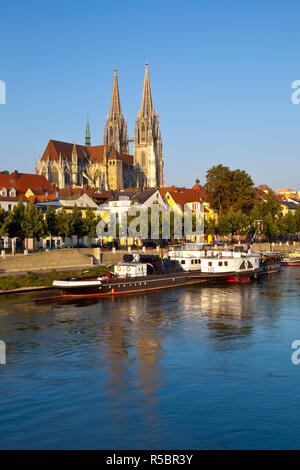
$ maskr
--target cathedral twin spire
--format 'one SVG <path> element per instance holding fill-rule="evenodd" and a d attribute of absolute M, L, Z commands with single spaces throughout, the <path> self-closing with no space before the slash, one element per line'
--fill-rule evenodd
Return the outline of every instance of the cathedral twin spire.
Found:
<path fill-rule="evenodd" d="M 147 116 L 152 114 L 153 112 L 153 108 L 152 95 L 151 90 L 149 73 L 148 66 L 148 62 L 146 62 L 146 66 L 144 80 L 143 92 L 142 99 L 141 108 L 140 112 L 142 116 Z"/>
<path fill-rule="evenodd" d="M 153 104 L 148 66 L 148 62 L 146 62 L 141 108 L 140 108 L 135 125 L 134 142 L 134 165 L 138 173 L 139 187 L 158 187 L 163 185 L 163 163 L 162 144 L 158 116 L 154 109 Z M 107 146 L 108 151 L 116 148 L 119 153 L 129 154 L 129 147 L 128 130 L 124 115 L 122 114 L 118 82 L 117 71 L 115 67 L 114 72 L 110 111 L 105 122 L 103 144 Z M 86 146 L 90 146 L 90 137 L 89 122 L 87 118 L 86 137 Z"/>
<path fill-rule="evenodd" d="M 128 131 L 127 126 L 124 115 L 122 115 L 118 83 L 117 75 L 117 71 L 118 70 L 114 69 L 114 75 L 112 93 L 110 109 L 110 112 L 107 118 L 104 129 L 104 135 L 103 144 L 108 146 L 109 150 L 115 148 L 121 153 L 129 153 L 128 136 Z"/>

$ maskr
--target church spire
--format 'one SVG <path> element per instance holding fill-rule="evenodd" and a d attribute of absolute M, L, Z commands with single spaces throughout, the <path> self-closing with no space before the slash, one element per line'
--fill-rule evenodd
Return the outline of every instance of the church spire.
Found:
<path fill-rule="evenodd" d="M 88 115 L 87 116 L 86 130 L 85 139 L 85 145 L 86 147 L 90 147 L 91 145 L 90 130 L 89 126 L 89 122 Z"/>
<path fill-rule="evenodd" d="M 153 108 L 152 95 L 151 90 L 149 73 L 148 66 L 148 62 L 146 62 L 145 66 L 146 66 L 145 70 L 144 83 L 143 91 L 141 108 L 141 112 L 143 116 L 151 115 L 153 112 Z"/>
<path fill-rule="evenodd" d="M 109 118 L 113 120 L 113 119 L 117 119 L 121 117 L 122 116 L 120 99 L 117 75 L 117 70 L 115 67 L 114 71 L 114 75 L 112 92 L 112 96 L 111 101 Z"/>
<path fill-rule="evenodd" d="M 126 137 L 126 124 L 125 117 L 122 115 L 119 91 L 117 73 L 116 67 L 114 73 L 110 111 L 105 124 L 104 129 L 104 133 L 103 144 L 108 146 L 109 150 L 115 148 L 121 153 L 128 153 L 129 149 L 128 142 L 128 137 Z"/>

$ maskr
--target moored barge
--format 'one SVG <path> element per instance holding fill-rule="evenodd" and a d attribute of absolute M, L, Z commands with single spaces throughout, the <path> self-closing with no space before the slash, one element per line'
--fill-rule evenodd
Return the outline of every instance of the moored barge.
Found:
<path fill-rule="evenodd" d="M 115 265 L 114 270 L 101 277 L 85 279 L 63 280 L 57 280 L 53 281 L 53 287 L 61 290 L 61 295 L 65 297 L 102 296 L 110 296 L 122 294 L 131 294 L 139 292 L 149 292 L 169 288 L 216 281 L 241 282 L 248 281 L 263 273 L 260 255 L 253 253 L 232 252 L 232 251 L 219 252 L 211 250 L 200 250 L 194 249 L 172 250 L 162 259 L 158 256 L 150 255 L 126 254 L 122 262 Z"/>

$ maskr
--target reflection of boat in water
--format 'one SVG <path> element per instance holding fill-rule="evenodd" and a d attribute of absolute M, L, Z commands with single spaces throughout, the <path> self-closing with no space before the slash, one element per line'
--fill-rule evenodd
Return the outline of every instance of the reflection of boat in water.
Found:
<path fill-rule="evenodd" d="M 247 253 L 242 246 L 232 250 L 220 251 L 209 249 L 200 245 L 188 244 L 184 247 L 171 249 L 162 260 L 159 256 L 149 255 L 128 254 L 124 255 L 123 262 L 114 265 L 114 272 L 110 272 L 105 276 L 87 279 L 55 280 L 52 287 L 61 290 L 61 296 L 68 297 L 76 297 L 95 296 L 100 297 L 143 292 L 151 292 L 161 289 L 183 286 L 208 282 L 225 281 L 244 282 L 275 270 L 281 266 L 277 262 L 276 256 L 272 254 Z"/>

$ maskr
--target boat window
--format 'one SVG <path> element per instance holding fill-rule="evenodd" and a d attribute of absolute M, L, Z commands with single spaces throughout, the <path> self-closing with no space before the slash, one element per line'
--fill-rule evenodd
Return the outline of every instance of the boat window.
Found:
<path fill-rule="evenodd" d="M 218 264 L 219 266 L 223 266 L 223 262 L 219 262 Z"/>
<path fill-rule="evenodd" d="M 208 262 L 208 266 L 212 267 L 210 266 L 212 266 L 212 262 Z"/>
<path fill-rule="evenodd" d="M 249 260 L 248 263 L 248 268 L 253 269 L 253 265 Z"/>
<path fill-rule="evenodd" d="M 246 269 L 245 262 L 246 261 L 243 261 L 240 266 L 240 270 Z"/>
<path fill-rule="evenodd" d="M 181 260 L 181 264 L 185 264 L 185 260 Z"/>
<path fill-rule="evenodd" d="M 191 263 L 192 264 L 194 264 L 194 260 L 192 258 Z"/>
<path fill-rule="evenodd" d="M 224 266 L 228 266 L 228 261 L 225 261 L 224 264 Z"/>

